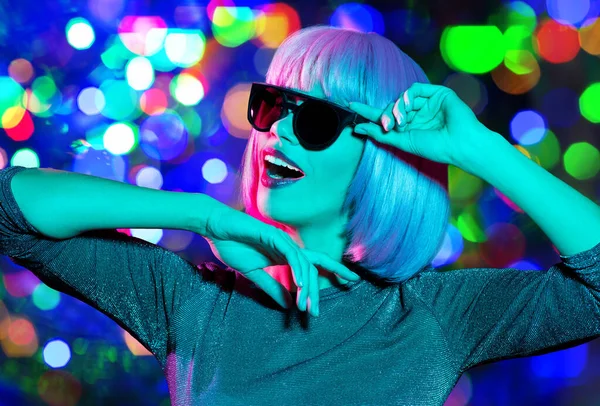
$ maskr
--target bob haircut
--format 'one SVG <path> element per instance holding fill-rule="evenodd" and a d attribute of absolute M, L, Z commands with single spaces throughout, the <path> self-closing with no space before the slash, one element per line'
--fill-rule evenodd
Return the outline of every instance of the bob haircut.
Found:
<path fill-rule="evenodd" d="M 342 211 L 349 214 L 345 230 L 347 238 L 342 263 L 354 270 L 356 265 L 366 271 L 366 279 L 387 283 L 400 283 L 415 275 L 431 263 L 442 246 L 449 220 L 450 208 L 447 186 L 447 171 L 448 167 L 382 144 L 368 137 L 354 177 L 348 188 Z M 347 107 L 350 101 L 357 101 L 382 109 L 395 100 L 414 82 L 430 83 L 423 70 L 390 40 L 373 32 L 366 33 L 324 25 L 314 25 L 295 32 L 286 38 L 275 52 L 266 75 L 266 83 L 308 91 L 316 81 L 320 82 L 327 99 Z M 256 130 L 252 128 L 240 168 L 238 205 L 246 213 L 266 223 L 288 232 L 288 226 L 260 215 L 257 208 L 258 170 Z M 434 178 L 427 177 L 422 170 L 429 165 L 430 173 L 434 164 L 438 164 Z M 436 175 L 443 180 L 439 183 L 434 180 Z"/>

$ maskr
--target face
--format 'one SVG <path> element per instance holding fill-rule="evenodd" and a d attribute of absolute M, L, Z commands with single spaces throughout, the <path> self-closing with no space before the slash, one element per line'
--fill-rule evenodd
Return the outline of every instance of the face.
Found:
<path fill-rule="evenodd" d="M 268 146 L 280 150 L 299 165 L 305 175 L 302 179 L 284 187 L 272 189 L 264 187 L 259 180 L 257 200 L 258 209 L 263 216 L 293 227 L 301 227 L 309 225 L 326 225 L 340 219 L 345 215 L 341 210 L 347 190 L 356 170 L 364 148 L 365 140 L 352 134 L 352 127 L 347 126 L 331 146 L 321 151 L 310 151 L 303 148 L 293 131 L 293 114 L 291 111 L 286 117 L 274 123 L 269 132 L 258 132 L 258 150 L 255 158 L 259 160 L 259 178 L 266 169 L 261 156 L 262 150 Z M 315 97 L 326 99 L 319 82 L 310 92 L 301 92 Z M 302 101 L 295 102 L 300 105 Z"/>

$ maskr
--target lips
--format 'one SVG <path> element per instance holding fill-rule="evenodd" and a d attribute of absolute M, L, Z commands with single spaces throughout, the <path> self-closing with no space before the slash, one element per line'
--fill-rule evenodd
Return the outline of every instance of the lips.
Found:
<path fill-rule="evenodd" d="M 268 147 L 262 150 L 262 160 L 264 165 L 264 159 L 267 154 L 272 155 L 280 159 L 301 171 L 304 177 L 305 173 L 300 166 L 282 152 L 271 147 Z"/>
<path fill-rule="evenodd" d="M 274 189 L 278 189 L 292 184 L 301 180 L 303 178 L 287 178 L 277 179 L 273 178 L 268 175 L 266 170 L 263 170 L 261 176 L 260 180 L 262 185 L 268 188 Z"/>

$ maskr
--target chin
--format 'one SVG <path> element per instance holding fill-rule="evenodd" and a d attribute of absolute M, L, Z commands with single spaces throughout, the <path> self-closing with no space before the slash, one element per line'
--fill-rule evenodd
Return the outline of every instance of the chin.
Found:
<path fill-rule="evenodd" d="M 268 199 L 262 200 L 264 201 L 259 200 L 257 201 L 259 213 L 264 217 L 272 220 L 276 222 L 291 226 L 296 226 L 303 221 L 297 217 L 298 212 L 294 212 L 292 208 L 288 205 L 283 205 L 271 204 Z"/>
<path fill-rule="evenodd" d="M 299 225 L 300 220 L 295 217 L 289 213 L 284 213 L 276 211 L 270 210 L 264 211 L 259 209 L 260 214 L 265 217 L 279 223 L 290 226 L 295 227 Z"/>

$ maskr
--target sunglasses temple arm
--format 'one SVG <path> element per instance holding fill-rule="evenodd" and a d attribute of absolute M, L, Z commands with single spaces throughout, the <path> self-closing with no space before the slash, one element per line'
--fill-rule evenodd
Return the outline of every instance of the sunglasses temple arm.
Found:
<path fill-rule="evenodd" d="M 353 118 L 352 125 L 354 126 L 358 124 L 367 123 L 375 123 L 370 120 L 367 119 L 362 116 L 361 116 L 356 113 L 354 114 L 356 114 L 354 120 Z"/>

